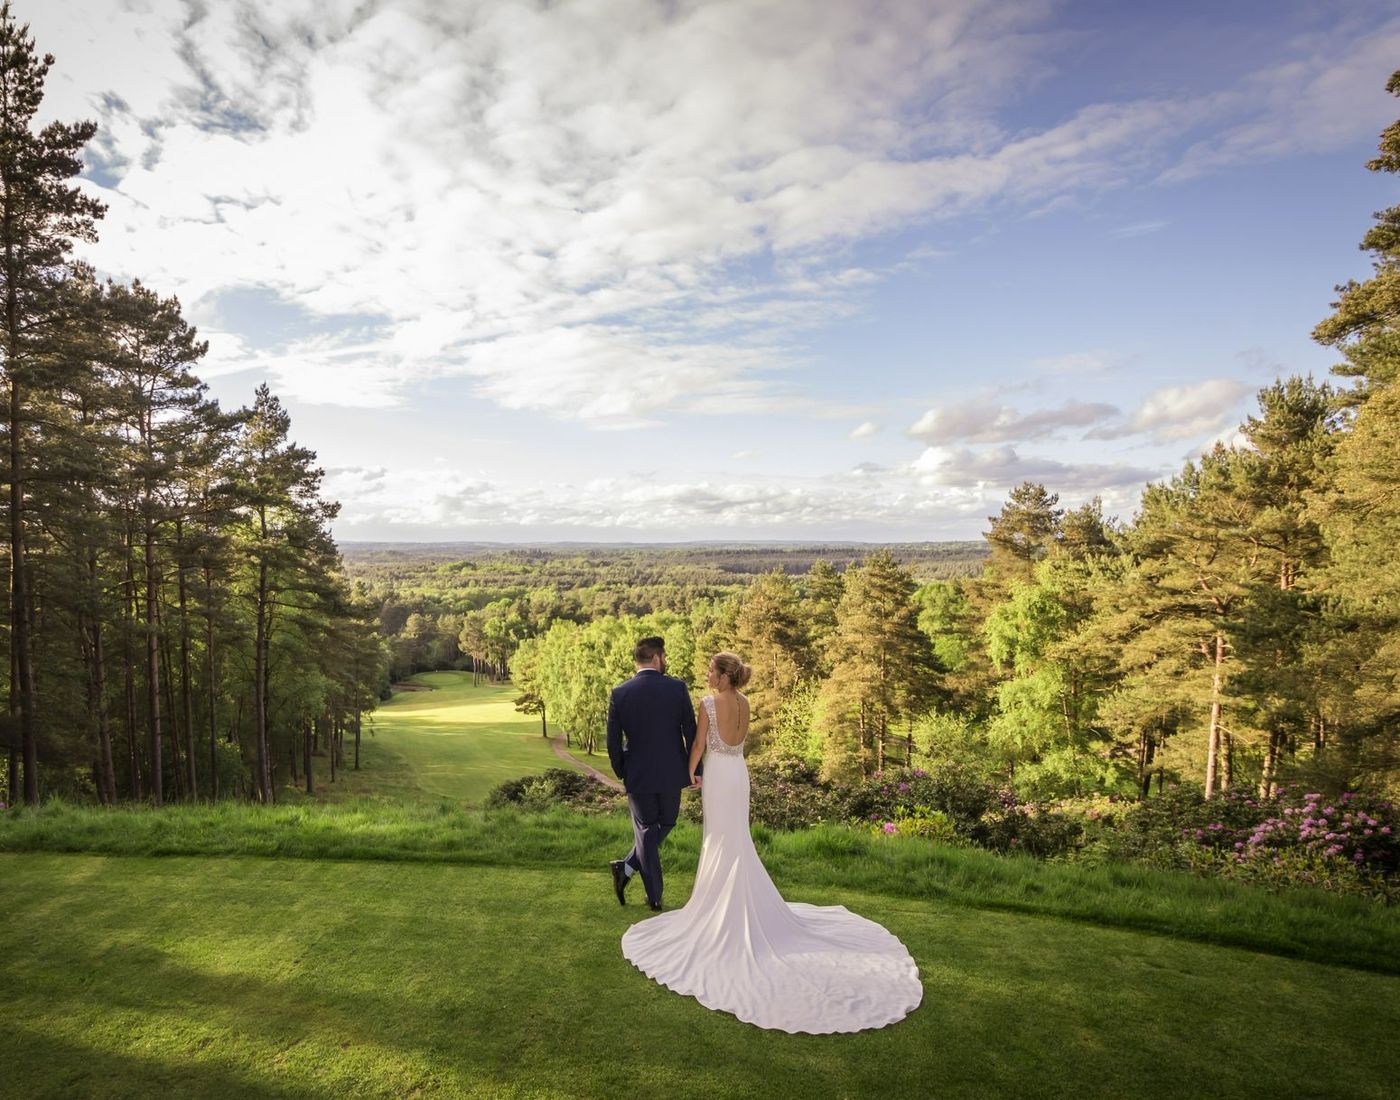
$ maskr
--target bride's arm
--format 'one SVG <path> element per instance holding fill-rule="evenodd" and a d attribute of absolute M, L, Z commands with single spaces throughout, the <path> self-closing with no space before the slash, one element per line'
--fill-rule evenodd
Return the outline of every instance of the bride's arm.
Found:
<path fill-rule="evenodd" d="M 699 710 L 696 736 L 690 750 L 689 761 L 689 769 L 692 788 L 699 787 L 700 779 L 696 774 L 705 750 L 708 727 L 708 709 L 702 705 Z"/>
<path fill-rule="evenodd" d="M 741 737 L 739 742 L 743 743 L 746 739 L 749 731 L 750 713 L 750 708 L 747 696 L 741 693 L 736 693 L 740 704 L 739 711 L 739 720 Z"/>

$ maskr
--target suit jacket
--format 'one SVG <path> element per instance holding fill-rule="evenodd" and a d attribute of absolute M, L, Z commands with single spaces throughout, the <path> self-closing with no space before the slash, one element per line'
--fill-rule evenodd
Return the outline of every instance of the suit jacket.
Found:
<path fill-rule="evenodd" d="M 672 792 L 690 786 L 688 757 L 696 735 L 697 723 L 689 692 L 682 681 L 651 669 L 644 669 L 612 690 L 610 698 L 607 723 L 607 747 L 613 769 L 629 794 Z"/>

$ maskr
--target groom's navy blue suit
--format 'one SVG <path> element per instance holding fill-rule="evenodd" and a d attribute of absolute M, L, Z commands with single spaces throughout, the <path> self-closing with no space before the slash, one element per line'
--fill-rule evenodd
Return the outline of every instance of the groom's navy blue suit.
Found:
<path fill-rule="evenodd" d="M 696 735 L 696 715 L 684 682 L 647 667 L 611 691 L 607 723 L 607 748 L 614 771 L 623 782 L 634 822 L 634 848 L 625 861 L 641 875 L 649 904 L 659 906 L 662 894 L 662 874 L 658 846 L 677 822 L 682 790 L 690 785 L 689 754 Z"/>

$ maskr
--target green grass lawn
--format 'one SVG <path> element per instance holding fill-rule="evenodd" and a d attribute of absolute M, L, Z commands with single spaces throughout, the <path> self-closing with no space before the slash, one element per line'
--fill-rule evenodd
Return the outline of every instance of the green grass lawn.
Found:
<path fill-rule="evenodd" d="M 1393 1096 L 1393 1037 L 1400 1024 L 1400 979 L 1157 936 L 844 890 L 789 888 L 792 899 L 843 904 L 890 927 L 910 948 L 925 981 L 925 1003 L 896 1027 L 848 1036 L 795 1036 L 763 1031 L 664 990 L 633 970 L 620 955 L 619 936 L 646 911 L 613 903 L 604 871 L 409 863 L 14 854 L 0 856 L 8 904 L 0 958 L 6 1094 L 29 1097 L 204 1096 L 872 1097 Z M 671 888 L 684 897 L 690 876 L 677 873 Z"/>
<path fill-rule="evenodd" d="M 272 808 L 237 804 L 108 810 L 59 804 L 1 814 L 0 1077 L 6 1095 L 29 1097 L 801 1097 L 1349 1097 L 1395 1096 L 1393 1037 L 1400 1026 L 1400 912 L 1373 903 L 1309 890 L 1277 892 L 1136 866 L 1050 864 L 832 826 L 791 834 L 755 830 L 760 853 L 787 898 L 848 907 L 886 925 L 910 947 L 924 980 L 924 1005 L 897 1026 L 850 1036 L 792 1036 L 759 1030 L 658 987 L 624 962 L 618 939 L 646 910 L 615 905 L 604 862 L 630 843 L 626 817 L 476 809 L 497 782 L 558 764 L 534 721 L 512 712 L 509 688 L 471 687 L 468 676 L 425 676 L 438 690 L 401 694 L 378 714 L 360 772 L 343 772 L 327 801 L 292 796 Z M 666 843 L 668 903 L 685 901 L 698 857 L 699 828 L 683 823 Z"/>
<path fill-rule="evenodd" d="M 422 673 L 412 683 L 423 690 L 402 690 L 375 711 L 362 738 L 362 770 L 344 769 L 331 785 L 324 761 L 317 760 L 319 798 L 335 800 L 373 795 L 399 800 L 448 798 L 479 805 L 494 787 L 507 780 L 564 766 L 541 733 L 538 718 L 516 712 L 511 702 L 518 692 L 509 685 L 482 684 L 473 687 L 471 674 L 461 672 Z M 288 789 L 287 800 L 304 798 L 298 790 Z"/>

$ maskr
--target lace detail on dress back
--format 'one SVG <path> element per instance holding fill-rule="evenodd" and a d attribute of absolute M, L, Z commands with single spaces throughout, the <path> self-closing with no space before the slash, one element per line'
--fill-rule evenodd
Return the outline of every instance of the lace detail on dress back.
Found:
<path fill-rule="evenodd" d="M 708 716 L 707 742 L 706 747 L 707 751 L 723 755 L 742 756 L 745 743 L 741 742 L 737 745 L 730 745 L 721 738 L 718 731 L 718 723 L 714 700 L 713 696 L 704 696 L 702 701 Z"/>

